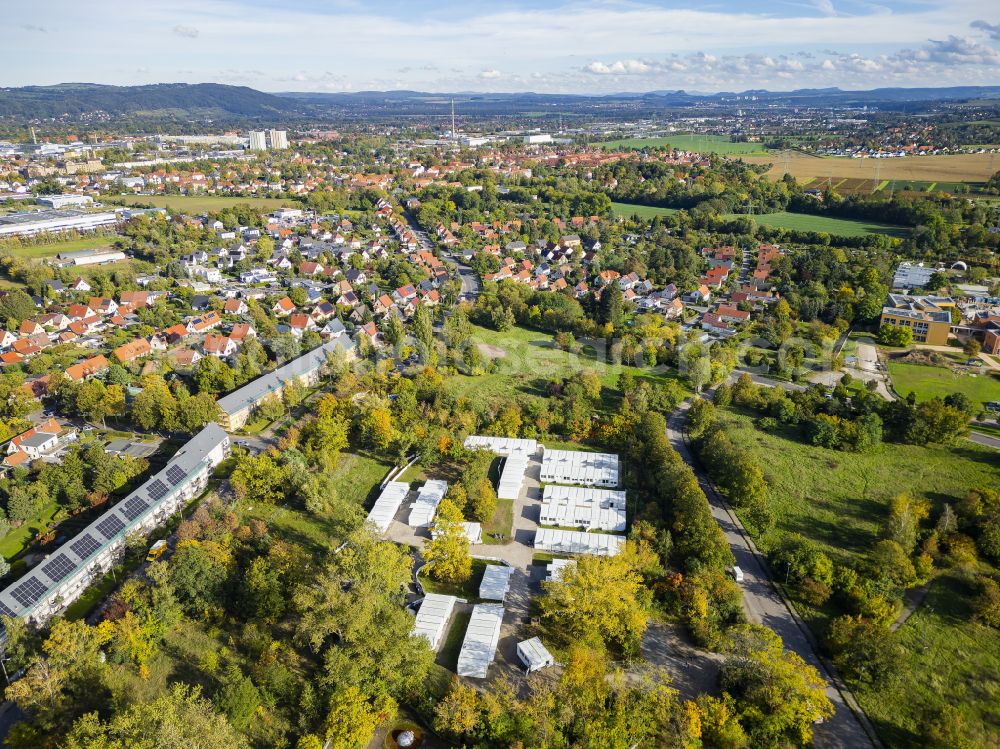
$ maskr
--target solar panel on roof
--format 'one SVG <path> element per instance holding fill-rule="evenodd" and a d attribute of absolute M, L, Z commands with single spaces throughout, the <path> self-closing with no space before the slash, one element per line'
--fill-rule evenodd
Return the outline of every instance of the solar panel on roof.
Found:
<path fill-rule="evenodd" d="M 183 469 L 176 465 L 171 465 L 166 472 L 166 476 L 171 485 L 175 486 L 183 480 L 185 476 Z"/>
<path fill-rule="evenodd" d="M 97 524 L 97 529 L 106 539 L 110 540 L 126 526 L 117 515 L 110 515 Z"/>
<path fill-rule="evenodd" d="M 158 479 L 150 484 L 148 491 L 149 496 L 155 501 L 161 500 L 169 491 L 167 486 L 161 481 Z"/>
<path fill-rule="evenodd" d="M 139 497 L 134 497 L 122 505 L 122 512 L 129 520 L 134 521 L 146 510 L 146 503 Z"/>
<path fill-rule="evenodd" d="M 6 604 L 0 602 L 0 614 L 10 617 L 15 617 L 16 615 L 14 611 L 9 608 Z"/>
<path fill-rule="evenodd" d="M 65 554 L 60 553 L 41 567 L 42 571 L 54 582 L 58 583 L 69 575 L 74 571 L 75 566 Z"/>
<path fill-rule="evenodd" d="M 39 601 L 46 591 L 46 587 L 39 582 L 36 578 L 32 576 L 27 579 L 20 585 L 11 591 L 12 597 L 23 606 L 28 607 L 32 606 Z"/>
<path fill-rule="evenodd" d="M 71 544 L 70 549 L 81 559 L 85 559 L 94 553 L 100 548 L 100 545 L 89 533 L 82 536 Z"/>

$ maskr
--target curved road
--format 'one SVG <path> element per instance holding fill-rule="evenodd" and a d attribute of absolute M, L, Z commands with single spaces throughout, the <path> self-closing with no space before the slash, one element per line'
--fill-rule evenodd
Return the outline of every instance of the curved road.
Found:
<path fill-rule="evenodd" d="M 668 422 L 668 436 L 673 446 L 694 471 L 701 486 L 708 498 L 712 514 L 722 530 L 736 559 L 736 563 L 744 572 L 743 592 L 745 610 L 750 621 L 767 626 L 781 637 L 786 648 L 795 652 L 807 663 L 815 667 L 828 683 L 827 695 L 835 707 L 834 717 L 815 727 L 814 745 L 818 747 L 833 747 L 847 749 L 882 746 L 872 739 L 862 722 L 868 720 L 848 692 L 846 696 L 833 686 L 833 677 L 823 662 L 819 659 L 812 640 L 801 620 L 785 603 L 773 585 L 762 558 L 739 520 L 709 482 L 695 461 L 683 436 L 684 423 L 690 403 L 688 399 L 673 413 Z"/>

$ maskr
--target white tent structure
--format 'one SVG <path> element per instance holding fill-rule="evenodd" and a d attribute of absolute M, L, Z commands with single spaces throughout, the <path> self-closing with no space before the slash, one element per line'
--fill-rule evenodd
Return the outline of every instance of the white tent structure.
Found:
<path fill-rule="evenodd" d="M 481 679 L 486 677 L 489 666 L 494 659 L 499 639 L 504 610 L 502 604 L 478 604 L 474 606 L 457 663 L 457 675 Z"/>
<path fill-rule="evenodd" d="M 541 641 L 537 636 L 528 640 L 518 643 L 516 647 L 517 654 L 519 658 L 525 666 L 528 673 L 531 673 L 542 668 L 554 665 L 555 661 L 552 655 L 545 647 Z"/>
<path fill-rule="evenodd" d="M 425 596 L 418 611 L 414 625 L 413 634 L 425 637 L 429 642 L 432 650 L 436 651 L 440 645 L 456 603 L 458 599 L 454 596 L 429 593 Z"/>
<path fill-rule="evenodd" d="M 447 482 L 440 480 L 428 480 L 419 490 L 408 517 L 408 525 L 417 528 L 426 527 L 430 525 L 436 513 L 439 504 L 447 492 L 448 488 Z"/>
<path fill-rule="evenodd" d="M 509 590 L 509 580 L 514 568 L 498 564 L 490 564 L 485 567 L 483 577 L 479 589 L 479 598 L 486 600 L 503 602 Z"/>
<path fill-rule="evenodd" d="M 549 449 L 544 450 L 540 478 L 543 483 L 570 484 L 613 488 L 619 486 L 619 460 L 617 455 L 611 454 Z"/>
<path fill-rule="evenodd" d="M 367 520 L 375 525 L 381 533 L 386 533 L 396 514 L 409 492 L 410 487 L 408 483 L 392 481 L 387 483 L 368 515 Z"/>
<path fill-rule="evenodd" d="M 569 527 L 581 527 L 587 530 L 598 530 L 623 532 L 626 528 L 626 495 L 625 491 L 596 489 L 585 487 L 560 486 L 550 484 L 545 486 L 540 512 L 540 520 L 541 524 Z"/>
<path fill-rule="evenodd" d="M 586 554 L 602 556 L 612 556 L 619 553 L 626 539 L 621 536 L 599 533 L 593 533 L 542 528 L 536 531 L 534 546 L 537 550 L 550 553 L 563 554 Z"/>
<path fill-rule="evenodd" d="M 571 559 L 555 558 L 548 564 L 546 581 L 558 580 L 562 578 L 563 570 L 572 568 L 576 566 L 576 561 Z"/>

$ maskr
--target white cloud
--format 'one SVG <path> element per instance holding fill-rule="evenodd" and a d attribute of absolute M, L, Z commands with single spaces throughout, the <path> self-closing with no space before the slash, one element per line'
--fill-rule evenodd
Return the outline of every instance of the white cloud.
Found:
<path fill-rule="evenodd" d="M 487 69 L 479 72 L 479 78 L 486 80 L 494 80 L 498 79 L 502 77 L 502 73 L 498 70 L 494 69 Z"/>
<path fill-rule="evenodd" d="M 656 72 L 656 68 L 648 63 L 638 60 L 631 59 L 629 60 L 619 60 L 609 64 L 597 61 L 591 63 L 585 67 L 585 71 L 600 75 L 644 75 L 649 73 Z"/>
<path fill-rule="evenodd" d="M 190 38 L 195 38 L 199 36 L 199 30 L 193 26 L 178 24 L 173 27 L 172 31 L 175 35 Z"/>

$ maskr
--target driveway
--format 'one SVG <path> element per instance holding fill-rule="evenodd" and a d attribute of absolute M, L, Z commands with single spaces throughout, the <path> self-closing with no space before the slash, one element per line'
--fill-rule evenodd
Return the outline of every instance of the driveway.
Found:
<path fill-rule="evenodd" d="M 744 575 L 743 590 L 744 608 L 750 621 L 766 626 L 780 636 L 786 648 L 795 652 L 818 671 L 828 683 L 827 695 L 835 707 L 835 716 L 816 727 L 814 744 L 819 747 L 842 747 L 846 749 L 876 746 L 862 723 L 868 717 L 858 717 L 855 710 L 863 715 L 850 692 L 844 693 L 834 686 L 834 677 L 817 655 L 812 637 L 796 614 L 786 604 L 773 585 L 765 562 L 736 516 L 710 484 L 693 457 L 683 435 L 683 430 L 690 402 L 686 400 L 668 421 L 668 436 L 674 448 L 693 469 L 708 499 L 713 517 L 719 525 Z"/>

